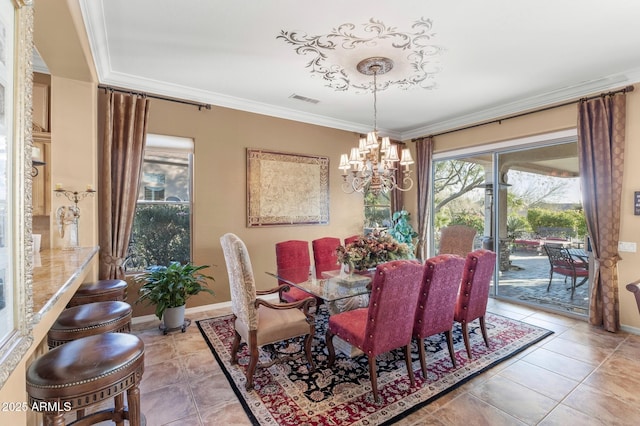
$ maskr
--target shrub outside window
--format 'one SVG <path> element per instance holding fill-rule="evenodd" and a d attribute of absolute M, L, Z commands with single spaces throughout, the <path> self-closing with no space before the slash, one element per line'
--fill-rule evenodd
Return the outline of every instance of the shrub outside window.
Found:
<path fill-rule="evenodd" d="M 191 261 L 191 197 L 193 140 L 148 134 L 138 192 L 138 199 L 128 253 L 125 263 L 125 272 L 140 271 L 151 265 L 167 265 L 172 261 L 183 263 Z"/>

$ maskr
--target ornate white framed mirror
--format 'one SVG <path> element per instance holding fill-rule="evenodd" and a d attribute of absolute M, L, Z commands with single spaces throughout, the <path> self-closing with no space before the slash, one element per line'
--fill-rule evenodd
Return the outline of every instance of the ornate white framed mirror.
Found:
<path fill-rule="evenodd" d="M 31 177 L 32 155 L 31 110 L 33 23 L 33 9 L 31 0 L 0 0 L 0 288 L 0 388 L 28 350 L 33 341 L 32 330 L 32 279 L 33 263 L 31 213 Z"/>

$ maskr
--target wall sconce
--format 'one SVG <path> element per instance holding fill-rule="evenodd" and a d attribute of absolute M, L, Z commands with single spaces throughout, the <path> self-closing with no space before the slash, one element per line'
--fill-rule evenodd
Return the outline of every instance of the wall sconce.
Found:
<path fill-rule="evenodd" d="M 40 148 L 36 146 L 32 147 L 32 171 L 31 173 L 32 177 L 36 177 L 39 173 L 39 171 L 37 167 L 46 165 L 46 164 L 43 160 L 42 162 L 41 152 Z"/>
<path fill-rule="evenodd" d="M 78 230 L 78 224 L 80 216 L 80 211 L 78 205 L 79 202 L 88 196 L 93 196 L 96 192 L 90 184 L 85 191 L 72 191 L 63 189 L 61 184 L 56 184 L 54 191 L 58 197 L 63 195 L 75 205 L 71 206 L 61 206 L 56 211 L 56 219 L 60 236 L 63 240 L 63 250 L 72 250 L 79 247 Z"/>

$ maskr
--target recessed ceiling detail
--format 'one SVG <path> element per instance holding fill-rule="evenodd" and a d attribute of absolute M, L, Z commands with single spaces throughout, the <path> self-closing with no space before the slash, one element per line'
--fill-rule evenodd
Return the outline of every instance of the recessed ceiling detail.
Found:
<path fill-rule="evenodd" d="M 387 26 L 381 21 L 371 18 L 369 22 L 359 27 L 351 23 L 344 23 L 333 29 L 328 35 L 309 35 L 293 31 L 282 30 L 276 38 L 281 39 L 294 46 L 294 51 L 299 55 L 312 56 L 306 66 L 314 77 L 322 78 L 326 85 L 337 91 L 345 91 L 351 89 L 359 91 L 373 91 L 373 82 L 362 77 L 356 68 L 357 63 L 365 58 L 373 56 L 384 56 L 392 59 L 395 65 L 393 70 L 377 81 L 377 90 L 383 90 L 393 86 L 406 90 L 415 87 L 430 89 L 436 88 L 435 75 L 441 71 L 439 58 L 445 49 L 431 42 L 436 35 L 432 30 L 433 25 L 431 20 L 422 18 L 411 25 L 412 32 L 402 32 L 395 27 Z"/>

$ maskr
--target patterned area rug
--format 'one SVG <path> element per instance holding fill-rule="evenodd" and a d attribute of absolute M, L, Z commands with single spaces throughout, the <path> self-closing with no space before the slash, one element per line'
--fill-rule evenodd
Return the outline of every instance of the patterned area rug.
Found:
<path fill-rule="evenodd" d="M 368 362 L 366 356 L 349 357 L 338 352 L 335 364 L 331 369 L 327 367 L 327 351 L 324 339 L 328 315 L 322 305 L 316 317 L 316 332 L 313 346 L 316 369 L 311 373 L 303 358 L 283 364 L 277 364 L 267 369 L 257 369 L 254 377 L 255 389 L 249 392 L 245 390 L 245 369 L 248 362 L 248 354 L 246 345 L 241 348 L 239 365 L 230 365 L 230 349 L 234 334 L 231 315 L 198 321 L 199 328 L 253 424 L 260 425 L 368 425 L 391 424 L 459 386 L 472 378 L 523 350 L 551 334 L 551 331 L 490 313 L 485 317 L 491 348 L 486 348 L 476 321 L 470 325 L 473 359 L 468 361 L 459 325 L 455 326 L 453 331 L 457 368 L 452 367 L 444 335 L 434 336 L 426 340 L 428 372 L 426 379 L 422 375 L 415 344 L 412 352 L 416 386 L 410 387 L 403 355 L 401 349 L 377 357 L 380 404 L 374 403 L 368 372 Z M 260 350 L 261 362 L 272 358 L 274 350 L 287 351 L 299 350 L 300 342 L 293 341 L 285 347 Z"/>

